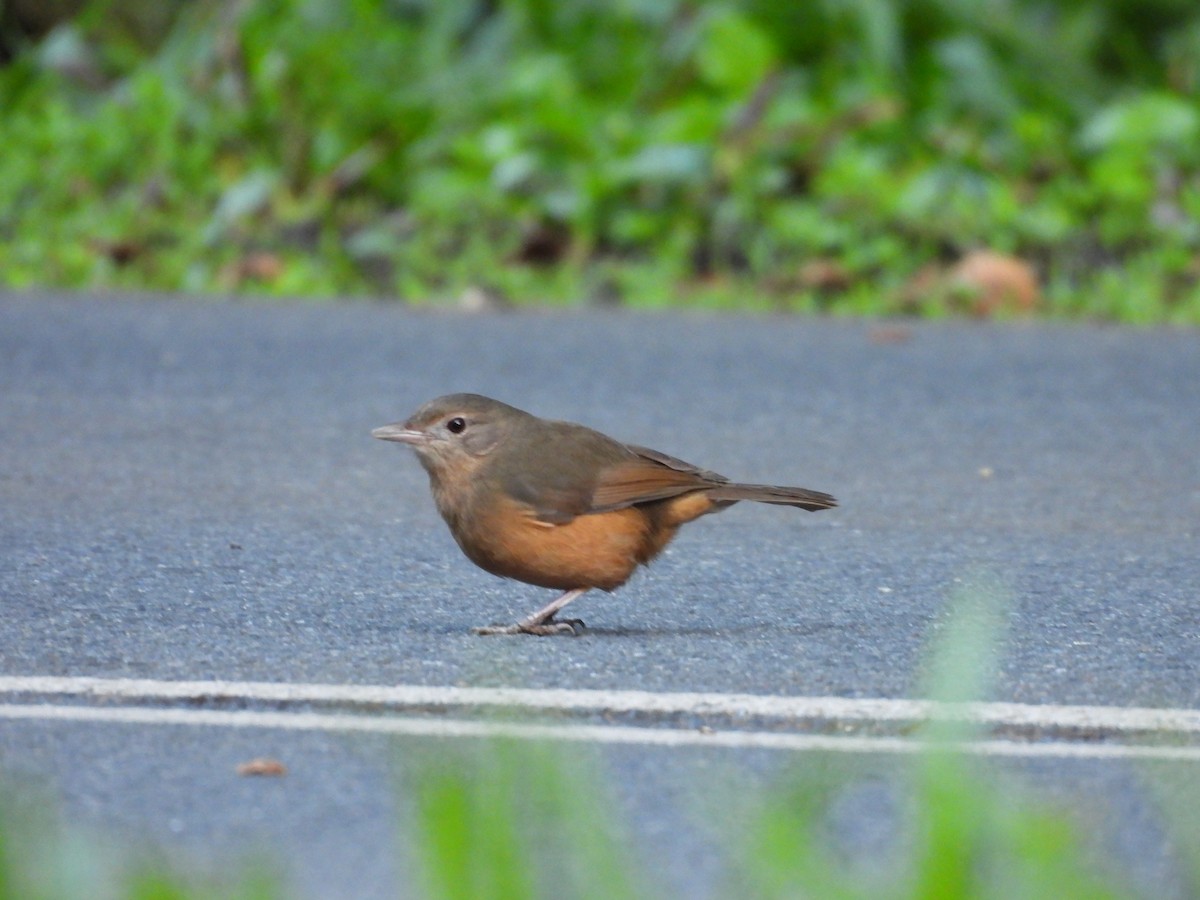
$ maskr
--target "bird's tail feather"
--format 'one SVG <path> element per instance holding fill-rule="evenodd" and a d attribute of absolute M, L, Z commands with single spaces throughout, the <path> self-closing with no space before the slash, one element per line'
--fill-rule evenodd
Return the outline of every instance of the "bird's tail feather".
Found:
<path fill-rule="evenodd" d="M 706 492 L 713 501 L 734 501 L 745 500 L 798 507 L 812 511 L 816 511 L 837 507 L 837 500 L 827 493 L 795 487 L 731 483 L 717 485 Z"/>

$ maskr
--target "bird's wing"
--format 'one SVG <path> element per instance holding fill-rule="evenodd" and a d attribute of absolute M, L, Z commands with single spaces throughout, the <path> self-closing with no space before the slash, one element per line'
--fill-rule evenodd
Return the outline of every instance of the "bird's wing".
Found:
<path fill-rule="evenodd" d="M 714 472 L 704 470 L 671 456 L 644 447 L 629 445 L 632 456 L 601 471 L 591 497 L 591 512 L 600 512 L 677 496 L 691 491 L 724 483 L 728 480 Z"/>
<path fill-rule="evenodd" d="M 624 445 L 598 432 L 573 424 L 548 422 L 529 438 L 531 446 L 519 448 L 525 459 L 536 455 L 541 463 L 535 469 L 525 465 L 509 467 L 496 474 L 507 494 L 528 508 L 534 518 L 546 524 L 564 524 L 581 515 L 604 512 L 672 497 L 702 488 L 727 483 L 724 477 L 657 451 L 634 445 Z"/>
<path fill-rule="evenodd" d="M 676 471 L 693 475 L 709 483 L 724 483 L 729 480 L 724 476 L 710 470 L 706 470 L 687 462 L 656 450 L 636 445 L 626 445 L 626 447 L 640 458 L 660 465 Z"/>
<path fill-rule="evenodd" d="M 505 490 L 515 500 L 527 507 L 531 515 L 540 522 L 551 524 L 565 524 L 577 517 L 591 511 L 591 485 L 578 483 L 569 476 L 556 478 L 556 472 L 543 470 L 511 475 L 506 479 Z"/>
<path fill-rule="evenodd" d="M 518 461 L 517 465 L 503 465 L 493 468 L 493 475 L 507 494 L 525 507 L 537 521 L 552 525 L 568 523 L 577 517 L 594 511 L 593 495 L 599 475 L 607 468 L 636 457 L 624 446 L 601 433 L 570 423 L 543 421 L 536 430 L 528 429 L 514 441 L 509 458 Z M 531 459 L 537 459 L 537 465 L 528 465 Z"/>
<path fill-rule="evenodd" d="M 592 493 L 589 512 L 602 512 L 673 497 L 711 485 L 695 475 L 668 468 L 648 461 L 640 460 L 619 464 L 603 471 Z"/>

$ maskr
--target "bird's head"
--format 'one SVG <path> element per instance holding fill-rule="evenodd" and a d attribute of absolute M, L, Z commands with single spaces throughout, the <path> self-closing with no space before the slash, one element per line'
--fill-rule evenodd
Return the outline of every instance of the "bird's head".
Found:
<path fill-rule="evenodd" d="M 460 470 L 471 471 L 503 441 L 515 421 L 529 414 L 501 402 L 476 394 L 458 393 L 440 397 L 426 403 L 402 423 L 395 423 L 374 429 L 371 436 L 379 439 L 407 444 L 414 449 L 423 465 L 431 475 L 440 476 Z"/>

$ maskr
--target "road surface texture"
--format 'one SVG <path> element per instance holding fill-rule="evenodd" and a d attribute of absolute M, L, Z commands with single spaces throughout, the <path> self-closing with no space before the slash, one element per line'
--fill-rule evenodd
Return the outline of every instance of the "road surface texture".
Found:
<path fill-rule="evenodd" d="M 418 743 L 474 740 L 469 729 L 491 722 L 562 727 L 564 752 L 589 760 L 595 780 L 667 896 L 720 896 L 722 838 L 710 807 L 722 784 L 748 779 L 759 789 L 816 755 L 854 761 L 835 829 L 852 855 L 869 857 L 895 841 L 901 799 L 890 786 L 908 754 L 885 742 L 906 738 L 907 706 L 927 685 L 927 649 L 950 621 L 955 591 L 982 578 L 1000 587 L 1002 628 L 993 676 L 977 711 L 996 757 L 988 769 L 1071 811 L 1114 883 L 1149 897 L 1188 897 L 1185 847 L 1162 819 L 1150 771 L 1200 774 L 1200 334 L 1091 325 L 932 323 L 901 325 L 783 317 L 619 313 L 465 315 L 406 310 L 390 304 L 316 306 L 167 299 L 0 295 L 0 779 L 42 784 L 66 818 L 125 846 L 151 847 L 191 871 L 222 872 L 248 858 L 269 858 L 297 897 L 403 897 L 414 880 L 404 853 L 395 853 L 405 798 L 396 762 Z M 515 620 L 554 594 L 487 575 L 460 555 L 431 501 L 424 472 L 407 449 L 370 439 L 372 428 L 403 418 L 430 397 L 454 391 L 483 392 L 542 415 L 585 423 L 742 480 L 801 485 L 837 495 L 842 505 L 821 514 L 745 503 L 687 526 L 662 557 L 615 594 L 585 594 L 570 611 L 588 623 L 580 638 L 473 637 L 470 626 Z M 235 767 L 250 758 L 269 756 L 285 762 L 284 778 L 246 778 Z M 494 687 L 528 689 L 493 702 L 456 690 Z M 1166 743 L 1170 752 L 1140 760 L 1125 749 Z M 309 695 L 272 696 L 272 686 L 314 685 Z M 803 743 L 845 736 L 847 753 Z M 451 725 L 469 736 L 422 737 Z"/>

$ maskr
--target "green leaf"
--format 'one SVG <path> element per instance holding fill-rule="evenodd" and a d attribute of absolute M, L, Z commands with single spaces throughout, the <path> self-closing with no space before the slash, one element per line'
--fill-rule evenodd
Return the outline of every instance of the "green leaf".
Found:
<path fill-rule="evenodd" d="M 777 63 L 777 51 L 769 35 L 747 17 L 731 9 L 722 9 L 710 17 L 706 25 L 696 56 L 697 65 L 704 80 L 714 87 L 736 94 L 752 90 Z"/>
<path fill-rule="evenodd" d="M 707 148 L 696 144 L 660 144 L 646 147 L 621 166 L 624 176 L 632 180 L 640 180 L 670 182 L 684 182 L 700 179 L 707 173 L 709 156 Z"/>
<path fill-rule="evenodd" d="M 262 211 L 269 202 L 273 191 L 279 180 L 278 172 L 260 169 L 250 173 L 224 190 L 213 213 L 213 224 L 223 227 L 243 217 Z"/>
<path fill-rule="evenodd" d="M 1103 152 L 1115 148 L 1142 149 L 1156 146 L 1170 148 L 1193 156 L 1196 142 L 1200 139 L 1200 112 L 1194 103 L 1188 102 L 1173 94 L 1159 92 L 1142 94 L 1107 105 L 1085 123 L 1080 132 L 1080 142 L 1084 149 L 1093 152 Z"/>

